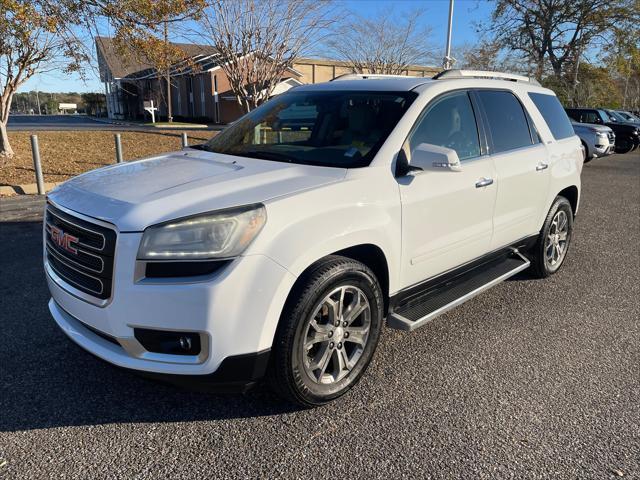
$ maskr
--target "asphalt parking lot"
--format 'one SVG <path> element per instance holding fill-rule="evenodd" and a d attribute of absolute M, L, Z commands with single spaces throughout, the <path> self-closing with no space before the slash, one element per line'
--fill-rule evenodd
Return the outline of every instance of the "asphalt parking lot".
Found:
<path fill-rule="evenodd" d="M 119 123 L 110 123 L 104 119 L 100 120 L 84 115 L 69 114 L 55 115 L 34 115 L 14 114 L 9 117 L 8 131 L 76 131 L 99 130 L 130 131 L 157 131 L 158 128 L 141 124 L 133 124 L 125 122 Z M 203 130 L 220 130 L 221 127 L 211 126 Z"/>
<path fill-rule="evenodd" d="M 95 120 L 85 115 L 66 114 L 64 115 L 30 115 L 14 114 L 9 117 L 8 130 L 75 130 L 102 130 L 117 129 L 122 130 L 122 126 L 119 127 L 108 123 Z"/>
<path fill-rule="evenodd" d="M 216 395 L 187 392 L 148 381 L 110 367 L 74 346 L 54 325 L 47 311 L 48 296 L 41 264 L 41 242 L 37 200 L 31 200 L 31 215 L 23 218 L 18 200 L 1 200 L 0 249 L 0 478 L 554 478 L 640 478 L 640 155 L 636 153 L 592 161 L 583 170 L 583 195 L 571 250 L 562 271 L 551 279 L 539 281 L 522 274 L 454 310 L 412 334 L 386 329 L 366 378 L 348 396 L 328 406 L 312 410 L 296 410 L 261 388 L 244 395 Z"/>

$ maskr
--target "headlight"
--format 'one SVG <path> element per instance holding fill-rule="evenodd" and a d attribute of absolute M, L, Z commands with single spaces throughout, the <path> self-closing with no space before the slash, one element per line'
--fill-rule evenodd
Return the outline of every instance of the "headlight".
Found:
<path fill-rule="evenodd" d="M 260 231 L 266 222 L 266 211 L 264 206 L 260 204 L 218 211 L 185 218 L 149 227 L 144 232 L 137 256 L 138 260 L 178 260 L 221 258 L 228 258 L 236 256 L 243 252 Z"/>

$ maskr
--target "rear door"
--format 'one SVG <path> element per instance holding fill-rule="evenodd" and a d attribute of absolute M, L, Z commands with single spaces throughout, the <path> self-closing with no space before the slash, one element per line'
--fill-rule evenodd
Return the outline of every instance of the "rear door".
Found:
<path fill-rule="evenodd" d="M 546 199 L 550 181 L 548 151 L 542 143 L 533 123 L 520 101 L 513 92 L 506 90 L 478 90 L 473 93 L 478 97 L 486 127 L 490 153 L 495 167 L 498 187 L 494 215 L 494 224 L 491 249 L 497 249 L 508 245 L 537 232 L 539 228 L 538 220 Z"/>

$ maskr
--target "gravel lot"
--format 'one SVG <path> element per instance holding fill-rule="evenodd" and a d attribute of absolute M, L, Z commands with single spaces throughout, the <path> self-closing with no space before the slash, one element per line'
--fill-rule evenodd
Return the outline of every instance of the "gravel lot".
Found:
<path fill-rule="evenodd" d="M 386 329 L 372 365 L 362 383 L 344 399 L 316 410 L 294 410 L 261 388 L 241 397 L 191 393 L 143 380 L 103 363 L 75 347 L 54 325 L 45 306 L 48 299 L 41 263 L 40 226 L 35 222 L 16 220 L 16 200 L 2 200 L 0 306 L 3 340 L 0 344 L 0 477 L 5 478 L 237 478 L 550 478 L 640 478 L 640 154 L 597 159 L 584 167 L 582 203 L 571 250 L 563 270 L 550 280 L 536 281 L 524 274 L 493 289 L 410 335 Z"/>

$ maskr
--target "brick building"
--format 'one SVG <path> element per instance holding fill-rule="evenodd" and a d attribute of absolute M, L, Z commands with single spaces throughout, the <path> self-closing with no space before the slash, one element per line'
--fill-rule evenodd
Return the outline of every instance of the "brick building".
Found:
<path fill-rule="evenodd" d="M 189 60 L 189 68 L 177 64 L 171 73 L 171 87 L 172 113 L 175 120 L 188 120 L 224 124 L 234 121 L 243 114 L 230 87 L 228 79 L 220 66 L 221 58 L 212 47 L 193 44 L 177 44 L 186 54 Z M 96 37 L 96 46 L 100 77 L 105 87 L 108 116 L 114 119 L 144 119 L 143 101 L 153 100 L 160 117 L 166 117 L 166 82 L 150 65 L 123 58 L 117 52 L 110 37 Z M 341 75 L 354 72 L 347 63 L 333 60 L 299 58 L 283 77 L 273 93 L 279 94 L 299 84 L 325 82 Z M 440 70 L 433 67 L 410 66 L 405 74 L 415 76 L 432 76 Z"/>

